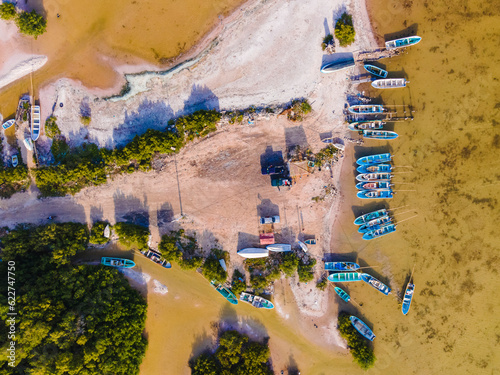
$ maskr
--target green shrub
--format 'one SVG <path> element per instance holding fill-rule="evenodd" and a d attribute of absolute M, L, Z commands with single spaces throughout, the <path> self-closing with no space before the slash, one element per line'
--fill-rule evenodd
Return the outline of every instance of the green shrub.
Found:
<path fill-rule="evenodd" d="M 328 284 L 328 279 L 323 277 L 316 285 L 316 287 L 322 291 L 323 291 L 327 288 Z"/>
<path fill-rule="evenodd" d="M 183 257 L 179 259 L 178 263 L 181 269 L 188 270 L 195 270 L 203 266 L 203 258 L 200 256 L 195 255 L 188 258 Z"/>
<path fill-rule="evenodd" d="M 18 26 L 21 33 L 32 36 L 36 39 L 46 31 L 46 20 L 34 10 L 30 12 L 19 12 L 16 22 Z"/>
<path fill-rule="evenodd" d="M 57 135 L 61 135 L 61 132 L 57 125 L 56 120 L 57 120 L 55 116 L 51 116 L 46 120 L 45 125 L 45 132 L 46 136 L 52 138 Z"/>
<path fill-rule="evenodd" d="M 299 260 L 294 252 L 285 252 L 282 256 L 282 261 L 279 266 L 281 271 L 287 276 L 290 277 L 294 275 L 297 269 L 299 264 Z"/>
<path fill-rule="evenodd" d="M 338 153 L 338 149 L 334 146 L 332 145 L 328 145 L 328 146 L 322 149 L 316 154 L 315 155 L 315 164 L 319 167 L 323 166 L 324 163 L 332 160 L 334 156 Z"/>
<path fill-rule="evenodd" d="M 232 290 L 235 295 L 238 295 L 245 291 L 247 287 L 245 279 L 245 275 L 238 270 L 236 269 L 233 274 L 232 283 Z"/>
<path fill-rule="evenodd" d="M 323 40 L 322 45 L 322 50 L 324 51 L 327 47 L 328 45 L 332 44 L 332 43 L 334 39 L 332 34 L 328 34 Z"/>
<path fill-rule="evenodd" d="M 202 271 L 203 276 L 210 281 L 214 280 L 220 283 L 224 283 L 228 277 L 227 273 L 220 264 L 219 259 L 225 259 L 219 251 L 213 251 L 219 249 L 213 249 L 211 255 L 207 258 L 203 264 Z"/>
<path fill-rule="evenodd" d="M 189 141 L 195 138 L 205 136 L 212 132 L 216 131 L 216 126 L 222 115 L 218 112 L 214 110 L 201 110 L 197 111 L 190 115 L 181 117 L 177 120 L 176 124 L 178 132 L 182 135 L 185 134 Z"/>
<path fill-rule="evenodd" d="M 8 2 L 4 2 L 0 4 L 0 18 L 6 20 L 10 20 L 15 19 L 17 14 L 15 5 L 12 3 Z"/>
<path fill-rule="evenodd" d="M 259 275 L 250 275 L 250 279 L 251 287 L 256 291 L 263 290 L 267 288 L 269 284 L 269 282 L 266 278 L 265 276 Z"/>
<path fill-rule="evenodd" d="M 339 41 L 339 45 L 343 47 L 347 46 L 353 43 L 355 38 L 355 32 L 352 20 L 352 16 L 346 13 L 343 13 L 339 20 L 337 20 L 335 27 L 335 36 Z"/>
<path fill-rule="evenodd" d="M 162 236 L 160 243 L 158 247 L 161 253 L 162 257 L 169 261 L 173 261 L 177 262 L 181 259 L 182 255 L 182 251 L 178 248 L 177 244 L 180 240 L 183 231 L 178 231 L 176 232 L 171 232 L 170 234 L 166 234 Z"/>
<path fill-rule="evenodd" d="M 89 125 L 91 121 L 91 117 L 90 116 L 86 116 L 82 115 L 80 119 L 82 124 L 85 126 L 88 126 Z"/>
<path fill-rule="evenodd" d="M 303 282 L 306 283 L 311 281 L 314 277 L 313 268 L 316 263 L 316 259 L 312 258 L 307 262 L 309 263 L 305 263 L 301 260 L 298 265 L 297 270 L 299 278 L 299 282 Z"/>
<path fill-rule="evenodd" d="M 109 242 L 109 238 L 104 237 L 104 231 L 106 227 L 109 223 L 105 221 L 98 221 L 93 224 L 90 234 L 89 242 L 92 244 L 105 244 Z"/>
<path fill-rule="evenodd" d="M 311 112 L 312 108 L 308 102 L 307 100 L 293 100 L 292 103 L 291 109 L 288 113 L 288 119 L 292 121 L 302 121 L 304 118 L 304 116 Z"/>
<path fill-rule="evenodd" d="M 365 370 L 371 368 L 374 364 L 376 359 L 372 348 L 369 344 L 368 340 L 362 336 L 357 331 L 352 325 L 350 319 L 350 315 L 344 312 L 341 312 L 338 317 L 338 328 L 341 335 L 347 342 L 354 360 L 359 366 Z"/>
<path fill-rule="evenodd" d="M 140 250 L 144 249 L 148 249 L 149 229 L 142 226 L 130 223 L 120 222 L 114 225 L 115 232 L 119 237 L 119 241 L 126 246 L 130 246 L 136 244 Z"/>
<path fill-rule="evenodd" d="M 63 162 L 70 151 L 70 147 L 64 139 L 54 139 L 52 142 L 51 149 L 51 153 L 53 154 L 55 162 L 59 164 Z"/>

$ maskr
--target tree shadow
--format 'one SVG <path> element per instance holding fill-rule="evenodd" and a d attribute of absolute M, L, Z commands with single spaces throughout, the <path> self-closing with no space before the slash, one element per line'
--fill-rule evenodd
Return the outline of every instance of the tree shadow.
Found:
<path fill-rule="evenodd" d="M 274 151 L 272 146 L 266 146 L 266 149 L 264 153 L 260 155 L 261 173 L 264 175 L 268 174 L 275 173 L 280 170 L 280 169 L 284 164 L 284 160 L 282 151 Z"/>
<path fill-rule="evenodd" d="M 181 113 L 176 113 L 176 117 L 182 115 L 200 110 L 219 110 L 220 106 L 218 97 L 205 85 L 201 85 L 193 84 L 190 95 L 184 102 L 184 107 Z"/>
<path fill-rule="evenodd" d="M 80 116 L 83 117 L 91 117 L 91 110 L 90 106 L 89 99 L 90 98 L 86 97 L 80 102 Z"/>
<path fill-rule="evenodd" d="M 288 359 L 288 363 L 286 367 L 287 373 L 289 375 L 298 375 L 300 372 L 297 364 L 292 354 L 291 353 Z"/>
<path fill-rule="evenodd" d="M 384 37 L 385 41 L 388 41 L 401 38 L 417 35 L 418 29 L 418 25 L 419 24 L 415 23 L 411 25 L 402 30 L 396 32 L 384 34 Z"/>
<path fill-rule="evenodd" d="M 356 262 L 358 256 L 358 252 L 352 251 L 354 252 L 344 253 L 324 253 L 323 256 L 323 261 L 326 262 Z"/>
<path fill-rule="evenodd" d="M 337 8 L 333 10 L 332 14 L 333 26 L 335 27 L 337 21 L 342 15 L 342 14 L 347 12 L 347 8 L 345 3 L 340 4 Z"/>
<path fill-rule="evenodd" d="M 160 229 L 170 223 L 174 220 L 174 213 L 173 208 L 171 203 L 167 202 L 163 203 L 157 211 L 156 215 L 157 223 L 158 228 Z"/>
<path fill-rule="evenodd" d="M 260 243 L 260 239 L 258 235 L 251 234 L 242 232 L 238 232 L 238 240 L 237 249 L 238 251 L 245 248 L 258 246 Z"/>
<path fill-rule="evenodd" d="M 103 219 L 103 209 L 101 205 L 97 206 L 91 206 L 90 209 L 90 219 L 91 223 L 93 223 L 97 221 L 102 221 Z"/>
<path fill-rule="evenodd" d="M 325 36 L 325 37 L 331 34 L 328 24 L 328 21 L 326 17 L 324 19 Z"/>
<path fill-rule="evenodd" d="M 143 226 L 149 228 L 150 223 L 149 216 L 149 209 L 146 198 L 145 198 L 143 203 L 139 198 L 132 196 L 128 196 L 118 191 L 113 196 L 115 207 L 115 221 L 118 222 L 123 221 L 134 224 Z"/>
<path fill-rule="evenodd" d="M 300 126 L 285 128 L 285 140 L 287 153 L 297 146 L 299 146 L 302 148 L 308 148 L 309 146 L 305 132 L 303 126 L 299 125 Z"/>

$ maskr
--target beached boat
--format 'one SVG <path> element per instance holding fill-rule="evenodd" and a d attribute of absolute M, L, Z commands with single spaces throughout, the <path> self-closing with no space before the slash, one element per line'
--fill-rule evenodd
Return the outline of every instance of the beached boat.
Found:
<path fill-rule="evenodd" d="M 9 128 L 15 124 L 15 119 L 12 119 L 7 121 L 2 124 L 2 128 L 5 130 Z"/>
<path fill-rule="evenodd" d="M 325 267 L 324 269 L 328 271 L 354 271 L 360 268 L 360 267 L 357 263 L 351 262 L 325 262 Z"/>
<path fill-rule="evenodd" d="M 131 268 L 135 266 L 135 263 L 131 260 L 122 258 L 106 257 L 102 257 L 101 260 L 101 264 L 104 265 L 112 267 L 121 268 Z"/>
<path fill-rule="evenodd" d="M 216 285 L 215 281 L 211 281 L 211 285 L 228 301 L 232 304 L 236 305 L 237 303 L 238 305 L 238 301 L 236 297 L 232 292 L 232 291 L 220 284 Z"/>
<path fill-rule="evenodd" d="M 227 267 L 224 259 L 219 259 L 219 262 L 223 270 L 227 272 Z"/>
<path fill-rule="evenodd" d="M 396 225 L 394 224 L 390 224 L 388 225 L 382 226 L 381 228 L 365 233 L 362 238 L 365 240 L 369 240 L 381 237 L 382 236 L 392 233 L 396 231 Z"/>
<path fill-rule="evenodd" d="M 386 163 L 390 162 L 392 157 L 390 153 L 385 153 L 383 154 L 378 154 L 365 156 L 358 159 L 357 159 L 356 163 L 359 165 L 368 165 L 375 164 Z"/>
<path fill-rule="evenodd" d="M 388 72 L 376 66 L 368 64 L 365 64 L 364 66 L 365 70 L 366 70 L 371 74 L 381 78 L 386 78 L 388 74 Z"/>
<path fill-rule="evenodd" d="M 357 197 L 361 199 L 389 199 L 393 198 L 393 193 L 391 189 L 380 189 L 376 190 L 364 190 L 360 191 L 357 193 Z"/>
<path fill-rule="evenodd" d="M 316 243 L 316 239 L 306 239 L 308 240 L 304 240 L 304 243 L 307 245 L 316 245 L 317 241 Z"/>
<path fill-rule="evenodd" d="M 374 211 L 357 217 L 354 222 L 355 225 L 361 225 L 380 217 L 386 216 L 388 213 L 386 209 L 379 209 L 381 210 Z"/>
<path fill-rule="evenodd" d="M 407 80 L 403 78 L 393 78 L 389 79 L 385 79 L 373 80 L 371 84 L 373 88 L 380 89 L 402 88 L 406 86 L 409 81 L 405 81 Z"/>
<path fill-rule="evenodd" d="M 414 293 L 414 289 L 415 285 L 412 283 L 408 283 L 403 300 L 402 308 L 402 312 L 404 315 L 408 314 L 410 307 L 412 299 Z"/>
<path fill-rule="evenodd" d="M 339 287 L 335 287 L 334 289 L 335 291 L 339 296 L 341 298 L 346 302 L 348 302 L 350 301 L 350 297 L 348 293 L 347 293 Z"/>
<path fill-rule="evenodd" d="M 386 140 L 390 140 L 394 139 L 398 137 L 398 134 L 392 131 L 376 130 L 363 130 L 363 137 L 366 138 L 371 139 Z"/>
<path fill-rule="evenodd" d="M 364 165 L 360 166 L 355 170 L 360 173 L 387 173 L 392 171 L 393 167 L 389 164 L 377 164 L 375 165 Z"/>
<path fill-rule="evenodd" d="M 17 167 L 18 163 L 18 158 L 17 154 L 15 155 L 13 155 L 11 159 L 12 163 L 12 165 L 14 168 Z"/>
<path fill-rule="evenodd" d="M 384 112 L 384 109 L 382 105 L 353 105 L 348 108 L 348 111 L 354 114 L 380 114 Z"/>
<path fill-rule="evenodd" d="M 164 260 L 159 264 L 163 267 L 168 269 L 173 267 L 172 266 L 171 263 L 165 260 Z"/>
<path fill-rule="evenodd" d="M 269 309 L 273 309 L 274 307 L 273 303 L 270 301 L 262 297 L 254 295 L 244 292 L 243 291 L 240 295 L 240 300 L 244 302 L 246 302 L 257 308 Z"/>
<path fill-rule="evenodd" d="M 384 181 L 389 181 L 391 180 L 393 176 L 389 173 L 361 173 L 363 174 L 359 174 L 356 176 L 356 180 L 360 182 L 365 182 Z"/>
<path fill-rule="evenodd" d="M 392 218 L 388 216 L 382 216 L 382 217 L 372 220 L 360 226 L 358 230 L 359 233 L 366 233 L 377 229 L 392 222 Z"/>
<path fill-rule="evenodd" d="M 108 226 L 107 224 L 104 230 L 103 235 L 105 238 L 109 238 L 111 233 L 110 233 L 111 231 L 109 223 Z"/>
<path fill-rule="evenodd" d="M 409 37 L 401 38 L 385 42 L 385 45 L 387 49 L 393 49 L 402 48 L 414 45 L 420 42 L 422 38 L 418 36 L 411 36 Z"/>
<path fill-rule="evenodd" d="M 40 106 L 34 105 L 33 105 L 31 109 L 31 138 L 34 142 L 35 141 L 39 138 L 40 132 Z"/>
<path fill-rule="evenodd" d="M 390 293 L 391 289 L 383 283 L 372 276 L 366 273 L 362 273 L 362 280 L 368 284 L 382 293 L 386 295 Z"/>
<path fill-rule="evenodd" d="M 267 245 L 266 248 L 267 250 L 275 252 L 287 252 L 291 251 L 291 245 L 287 244 L 270 244 L 272 245 Z"/>
<path fill-rule="evenodd" d="M 23 143 L 27 149 L 27 150 L 32 151 L 33 151 L 33 144 L 31 139 L 29 138 L 25 138 L 23 141 Z"/>
<path fill-rule="evenodd" d="M 324 73 L 331 73 L 345 69 L 355 66 L 355 62 L 353 57 L 349 57 L 351 58 L 343 59 L 339 60 L 328 63 L 321 67 L 321 72 Z"/>
<path fill-rule="evenodd" d="M 386 181 L 371 181 L 369 182 L 360 182 L 356 184 L 356 188 L 359 190 L 368 190 L 387 189 L 391 189 L 392 184 L 390 182 Z"/>
<path fill-rule="evenodd" d="M 245 258 L 260 258 L 269 256 L 269 250 L 264 248 L 246 248 L 237 252 L 237 254 Z"/>
<path fill-rule="evenodd" d="M 374 130 L 378 129 L 382 129 L 385 122 L 379 121 L 366 121 L 361 122 L 355 122 L 348 125 L 348 129 L 352 131 Z"/>
<path fill-rule="evenodd" d="M 356 330 L 363 336 L 368 339 L 368 340 L 373 341 L 375 337 L 376 337 L 372 331 L 363 321 L 358 318 L 354 316 L 350 316 L 350 319 L 351 323 Z"/>
<path fill-rule="evenodd" d="M 301 241 L 297 241 L 297 242 L 300 247 L 304 252 L 308 252 L 308 248 L 306 244 L 305 243 Z"/>
<path fill-rule="evenodd" d="M 167 269 L 172 267 L 170 262 L 167 261 L 161 257 L 161 255 L 153 251 L 149 250 L 144 250 L 140 252 L 152 261 L 158 264 Z"/>
<path fill-rule="evenodd" d="M 339 273 L 334 273 L 329 275 L 327 279 L 331 282 L 350 282 L 361 281 L 362 279 L 361 277 L 362 273 L 354 272 L 341 272 Z"/>

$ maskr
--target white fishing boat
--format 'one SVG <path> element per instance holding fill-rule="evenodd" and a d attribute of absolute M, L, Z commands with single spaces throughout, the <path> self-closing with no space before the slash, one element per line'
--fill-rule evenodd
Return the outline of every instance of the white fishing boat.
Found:
<path fill-rule="evenodd" d="M 297 242 L 298 244 L 304 252 L 308 252 L 308 248 L 306 244 L 304 242 L 298 241 Z"/>
<path fill-rule="evenodd" d="M 3 123 L 2 128 L 5 130 L 9 128 L 15 124 L 15 119 L 10 119 L 12 120 L 9 120 Z"/>
<path fill-rule="evenodd" d="M 266 248 L 267 250 L 275 252 L 287 252 L 291 251 L 291 245 L 287 244 L 270 244 L 272 245 L 267 245 Z"/>
<path fill-rule="evenodd" d="M 385 45 L 387 49 L 393 49 L 402 48 L 414 45 L 420 42 L 422 38 L 418 36 L 411 36 L 409 37 L 401 38 L 385 42 Z"/>
<path fill-rule="evenodd" d="M 246 248 L 237 252 L 237 254 L 245 258 L 260 258 L 269 256 L 269 250 L 264 248 Z"/>
<path fill-rule="evenodd" d="M 380 79 L 372 81 L 371 85 L 375 88 L 380 89 L 401 88 L 406 87 L 406 86 L 409 81 L 405 81 L 407 80 L 403 78 L 397 78 L 391 79 L 393 78 L 389 79 Z"/>
<path fill-rule="evenodd" d="M 33 144 L 31 138 L 25 138 L 23 141 L 24 144 L 27 149 L 27 150 L 32 151 L 33 151 Z"/>
<path fill-rule="evenodd" d="M 110 236 L 110 228 L 109 224 L 105 227 L 103 235 L 105 238 L 109 238 Z"/>
<path fill-rule="evenodd" d="M 34 142 L 35 141 L 39 138 L 40 132 L 40 117 L 41 119 L 40 112 L 40 106 L 34 105 L 33 105 L 31 109 L 31 138 Z"/>
<path fill-rule="evenodd" d="M 220 259 L 219 262 L 224 271 L 228 272 L 227 271 L 227 267 L 224 259 Z"/>

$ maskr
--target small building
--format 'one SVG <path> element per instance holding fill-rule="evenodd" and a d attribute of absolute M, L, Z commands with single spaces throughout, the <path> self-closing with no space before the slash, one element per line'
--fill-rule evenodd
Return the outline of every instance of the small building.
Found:
<path fill-rule="evenodd" d="M 274 233 L 263 233 L 261 234 L 260 235 L 260 245 L 268 245 L 275 244 L 275 242 Z"/>

